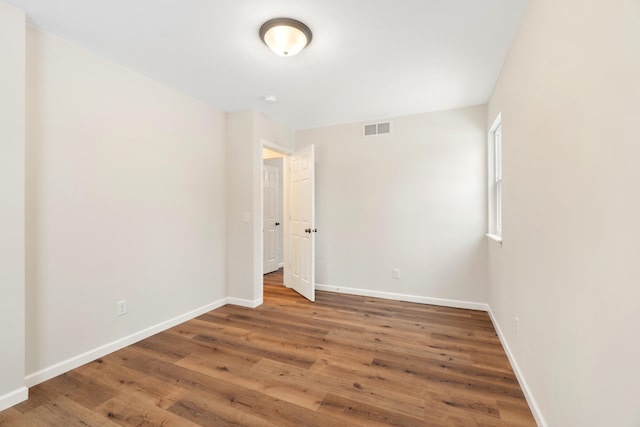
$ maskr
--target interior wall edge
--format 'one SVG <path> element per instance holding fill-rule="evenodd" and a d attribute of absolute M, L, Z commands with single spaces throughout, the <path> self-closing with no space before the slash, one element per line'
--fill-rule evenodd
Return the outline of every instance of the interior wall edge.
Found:
<path fill-rule="evenodd" d="M 26 268 L 25 249 L 26 240 L 25 233 L 25 143 L 26 121 L 25 76 L 26 64 L 25 15 L 24 11 L 4 1 L 0 1 L 0 55 L 1 61 L 0 88 L 0 192 L 2 199 L 0 210 L 0 322 L 0 340 L 1 344 L 0 357 L 0 410 L 6 405 L 14 404 L 26 398 L 24 383 L 25 357 L 25 275 Z"/>

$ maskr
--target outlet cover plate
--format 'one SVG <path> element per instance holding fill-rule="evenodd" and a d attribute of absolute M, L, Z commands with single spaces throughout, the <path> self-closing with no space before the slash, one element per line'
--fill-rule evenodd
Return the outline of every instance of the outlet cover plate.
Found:
<path fill-rule="evenodd" d="M 127 302 L 126 300 L 122 300 L 117 302 L 117 309 L 116 313 L 118 317 L 127 314 Z"/>

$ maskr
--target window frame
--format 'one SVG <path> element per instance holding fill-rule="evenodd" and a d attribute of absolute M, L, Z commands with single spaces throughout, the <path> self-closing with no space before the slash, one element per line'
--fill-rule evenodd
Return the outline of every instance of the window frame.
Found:
<path fill-rule="evenodd" d="M 489 168 L 490 174 L 488 182 L 489 192 L 488 208 L 489 226 L 489 230 L 488 237 L 500 243 L 502 242 L 503 222 L 502 210 L 503 200 L 503 184 L 502 143 L 502 124 L 501 113 L 499 113 L 490 128 L 488 134 Z"/>

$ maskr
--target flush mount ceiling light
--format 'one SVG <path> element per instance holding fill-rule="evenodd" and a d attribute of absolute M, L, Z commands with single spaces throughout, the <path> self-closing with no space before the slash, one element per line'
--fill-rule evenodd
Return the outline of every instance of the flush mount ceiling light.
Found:
<path fill-rule="evenodd" d="M 311 42 L 312 38 L 311 30 L 303 22 L 288 18 L 275 18 L 264 23 L 261 27 L 259 33 L 262 40 L 272 51 L 281 56 L 293 56 L 297 54 Z"/>

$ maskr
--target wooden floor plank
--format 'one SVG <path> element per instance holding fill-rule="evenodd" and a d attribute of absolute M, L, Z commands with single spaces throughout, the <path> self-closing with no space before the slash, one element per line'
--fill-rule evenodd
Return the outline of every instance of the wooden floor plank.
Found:
<path fill-rule="evenodd" d="M 270 375 L 283 378 L 295 384 L 306 386 L 313 384 L 315 388 L 349 399 L 358 400 L 368 404 L 377 406 L 414 417 L 420 417 L 424 410 L 424 399 L 412 396 L 406 393 L 396 393 L 387 388 L 377 388 L 365 383 L 354 382 L 349 376 L 338 376 L 326 375 L 306 369 L 297 368 L 263 358 L 254 368 Z"/>
<path fill-rule="evenodd" d="M 0 426 L 185 426 L 415 426 L 448 427 L 452 426 L 525 427 L 535 426 L 534 420 L 488 315 L 483 312 L 317 291 L 316 303 L 311 303 L 282 285 L 282 270 L 264 277 L 264 304 L 256 309 L 227 305 L 31 388 L 29 400 L 0 413 Z"/>
<path fill-rule="evenodd" d="M 318 387 L 311 387 L 307 384 L 299 384 L 290 381 L 283 375 L 278 376 L 270 375 L 268 371 L 253 368 L 262 365 L 256 364 L 252 367 L 243 367 L 228 363 L 221 365 L 213 362 L 208 358 L 195 354 L 184 358 L 175 364 L 191 370 L 196 371 L 211 377 L 236 384 L 248 389 L 316 411 L 326 393 Z"/>
<path fill-rule="evenodd" d="M 177 427 L 197 427 L 198 425 L 158 406 L 146 396 L 142 393 L 133 394 L 129 393 L 128 394 L 118 395 L 96 408 L 96 411 L 119 425 L 127 427 L 150 426 Z"/>
<path fill-rule="evenodd" d="M 355 422 L 370 426 L 397 426 L 402 427 L 419 426 L 423 426 L 424 422 L 422 418 L 416 418 L 401 414 L 395 411 L 388 410 L 359 401 L 345 398 L 330 393 L 324 400 L 319 411 L 321 413 L 331 414 L 350 422 Z"/>

